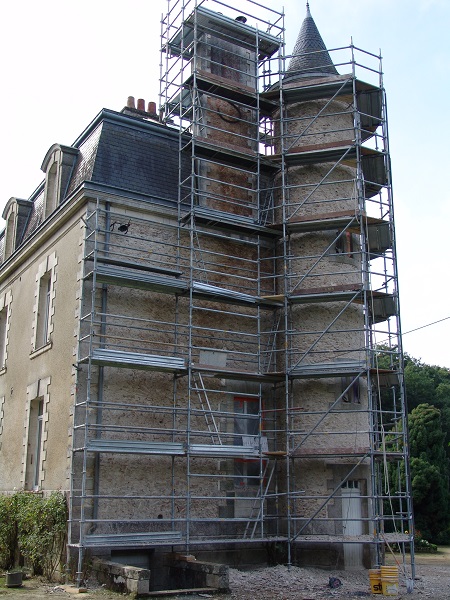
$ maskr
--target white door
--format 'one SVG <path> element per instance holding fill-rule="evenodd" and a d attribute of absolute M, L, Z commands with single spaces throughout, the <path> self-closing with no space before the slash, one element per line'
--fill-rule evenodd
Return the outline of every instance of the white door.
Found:
<path fill-rule="evenodd" d="M 362 535 L 362 523 L 361 498 L 358 480 L 348 480 L 342 487 L 343 532 L 345 536 L 357 536 Z M 344 563 L 346 569 L 354 569 L 361 568 L 363 563 L 363 545 L 360 543 L 344 543 Z"/>

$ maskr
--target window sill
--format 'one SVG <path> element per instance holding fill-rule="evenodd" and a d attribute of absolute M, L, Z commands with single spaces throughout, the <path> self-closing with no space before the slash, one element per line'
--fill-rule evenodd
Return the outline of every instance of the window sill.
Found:
<path fill-rule="evenodd" d="M 30 359 L 32 359 L 38 356 L 51 349 L 52 347 L 52 340 L 48 342 L 43 346 L 37 349 L 30 353 Z"/>

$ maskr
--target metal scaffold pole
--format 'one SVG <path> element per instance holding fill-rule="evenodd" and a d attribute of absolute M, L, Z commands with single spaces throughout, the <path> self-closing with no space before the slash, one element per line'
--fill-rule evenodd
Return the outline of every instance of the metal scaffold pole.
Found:
<path fill-rule="evenodd" d="M 276 558 L 290 565 L 315 560 L 325 547 L 336 565 L 352 567 L 380 565 L 387 547 L 400 546 L 405 558 L 411 541 L 412 517 L 391 181 L 385 99 L 379 57 L 355 47 L 284 52 L 284 14 L 252 1 L 228 4 L 214 0 L 169 0 L 161 24 L 162 47 L 159 130 L 178 147 L 178 198 L 153 204 L 104 195 L 86 216 L 77 368 L 78 384 L 86 386 L 86 400 L 75 407 L 70 543 L 78 552 L 78 580 L 82 578 L 83 556 L 88 549 L 169 549 L 186 553 L 231 548 L 238 553 L 254 548 L 277 550 Z M 112 460 L 124 471 L 124 481 L 112 489 L 108 477 Z M 153 473 L 151 486 L 141 482 L 141 473 Z"/>

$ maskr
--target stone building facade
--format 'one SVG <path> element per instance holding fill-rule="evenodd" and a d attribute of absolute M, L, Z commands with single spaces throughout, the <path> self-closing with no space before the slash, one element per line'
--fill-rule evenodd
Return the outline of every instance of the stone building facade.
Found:
<path fill-rule="evenodd" d="M 43 162 L 44 182 L 27 201 L 13 198 L 6 205 L 0 285 L 1 369 L 0 376 L 0 490 L 66 491 L 70 504 L 68 556 L 76 559 L 79 581 L 87 552 L 121 561 L 150 564 L 158 554 L 174 549 L 232 562 L 278 560 L 325 566 L 340 564 L 349 568 L 380 563 L 386 540 L 408 543 L 403 533 L 411 519 L 408 488 L 397 492 L 403 503 L 400 517 L 385 514 L 382 466 L 387 457 L 384 433 L 392 426 L 392 414 L 404 421 L 393 221 L 383 86 L 358 79 L 353 54 L 348 74 L 338 74 L 308 9 L 293 56 L 282 71 L 283 27 L 273 25 L 273 15 L 262 15 L 256 28 L 235 8 L 227 14 L 185 0 L 183 12 L 163 18 L 163 49 L 168 73 L 162 78 L 161 113 L 132 103 L 120 113 L 104 109 L 71 146 L 52 145 Z M 402 467 L 408 455 L 403 437 L 388 456 Z M 382 370 L 377 363 L 379 337 L 388 337 Z"/>

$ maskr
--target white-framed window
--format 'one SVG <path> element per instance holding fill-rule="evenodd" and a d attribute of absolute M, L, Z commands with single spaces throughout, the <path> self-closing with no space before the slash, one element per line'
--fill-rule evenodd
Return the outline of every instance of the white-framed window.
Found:
<path fill-rule="evenodd" d="M 341 485 L 342 489 L 359 489 L 359 481 L 357 480 L 347 480 Z"/>
<path fill-rule="evenodd" d="M 32 340 L 32 353 L 47 346 L 51 341 L 51 334 L 53 330 L 54 299 L 55 295 L 56 267 L 57 263 L 56 252 L 50 255 L 39 265 L 36 280 L 33 333 Z"/>
<path fill-rule="evenodd" d="M 3 427 L 4 411 L 5 396 L 1 396 L 3 397 L 0 397 L 0 450 L 1 448 L 2 443 L 1 440 L 3 431 Z"/>
<path fill-rule="evenodd" d="M 30 416 L 30 423 L 29 436 L 30 450 L 29 454 L 30 460 L 30 474 L 29 472 L 30 487 L 34 490 L 38 490 L 40 482 L 41 460 L 42 443 L 43 421 L 43 406 L 44 402 L 43 398 L 38 398 L 31 401 Z"/>
<path fill-rule="evenodd" d="M 262 444 L 266 440 L 261 438 L 260 433 L 259 400 L 257 397 L 245 396 L 234 396 L 234 432 L 235 436 L 234 441 L 235 445 L 259 447 L 260 440 Z M 261 467 L 259 458 L 251 459 L 238 459 L 237 457 L 234 462 L 235 486 L 239 487 L 246 486 L 260 486 L 260 469 Z"/>
<path fill-rule="evenodd" d="M 47 272 L 40 280 L 39 284 L 38 311 L 36 329 L 36 348 L 39 348 L 45 345 L 49 340 L 49 324 L 51 301 L 51 285 L 52 283 L 51 272 Z"/>
<path fill-rule="evenodd" d="M 8 345 L 10 322 L 12 295 L 11 291 L 8 292 L 0 296 L 0 372 L 6 368 Z"/>
<path fill-rule="evenodd" d="M 45 446 L 47 439 L 47 429 L 49 394 L 48 390 L 50 383 L 50 378 L 39 380 L 27 388 L 27 396 L 24 437 L 23 478 L 22 482 L 24 489 L 36 491 L 42 489 L 42 484 L 44 477 L 45 451 Z"/>

